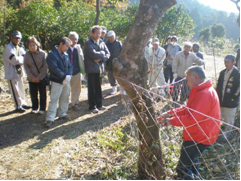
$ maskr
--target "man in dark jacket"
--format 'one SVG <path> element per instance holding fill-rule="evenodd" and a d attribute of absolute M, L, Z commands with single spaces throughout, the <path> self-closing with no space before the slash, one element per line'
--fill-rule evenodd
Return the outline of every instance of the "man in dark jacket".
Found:
<path fill-rule="evenodd" d="M 101 75 L 103 72 L 103 68 L 102 64 L 106 62 L 109 59 L 110 55 L 109 51 L 105 44 L 103 40 L 100 39 L 102 30 L 103 29 L 99 26 L 93 26 L 91 30 L 91 37 L 85 42 L 84 49 L 84 53 L 85 71 L 87 75 L 88 79 L 88 94 L 89 110 L 93 113 L 98 113 L 99 110 L 103 110 L 107 108 L 103 106 L 102 105 L 102 100 L 101 79 Z"/>
<path fill-rule="evenodd" d="M 217 92 L 219 97 L 222 115 L 224 115 L 224 121 L 229 124 L 225 126 L 225 131 L 227 132 L 223 138 L 228 137 L 228 132 L 232 131 L 232 127 L 228 125 L 233 125 L 234 123 L 236 111 L 239 104 L 240 88 L 240 73 L 238 69 L 234 66 L 235 64 L 235 56 L 230 54 L 225 56 L 224 62 L 226 69 L 222 70 L 219 77 L 217 87 Z"/>
<path fill-rule="evenodd" d="M 116 94 L 117 90 L 117 84 L 118 84 L 113 75 L 113 71 L 112 64 L 113 59 L 118 57 L 120 54 L 122 46 L 122 43 L 120 41 L 116 40 L 116 35 L 114 31 L 109 31 L 107 35 L 108 39 L 107 43 L 106 44 L 107 47 L 110 52 L 110 57 L 107 61 L 106 65 L 106 69 L 108 72 L 108 79 L 112 87 L 112 92 L 109 94 L 113 95 Z"/>
<path fill-rule="evenodd" d="M 236 62 L 235 66 L 240 70 L 240 49 L 237 50 Z"/>
<path fill-rule="evenodd" d="M 70 82 L 73 70 L 73 68 L 71 64 L 70 63 L 68 54 L 64 52 L 66 52 L 72 43 L 70 39 L 66 37 L 62 37 L 59 42 L 59 46 L 56 46 L 52 52 L 50 52 L 46 59 L 48 66 L 50 74 L 51 85 L 51 89 L 50 100 L 48 109 L 46 117 L 46 127 L 51 127 L 54 121 L 56 114 L 58 101 L 59 101 L 58 116 L 61 119 L 66 120 L 70 120 L 70 119 L 67 115 L 69 101 L 70 87 Z"/>
<path fill-rule="evenodd" d="M 199 51 L 200 47 L 199 44 L 195 43 L 195 45 L 194 43 L 192 49 L 194 53 L 195 53 L 197 57 L 202 58 L 200 59 L 204 60 L 203 54 Z"/>

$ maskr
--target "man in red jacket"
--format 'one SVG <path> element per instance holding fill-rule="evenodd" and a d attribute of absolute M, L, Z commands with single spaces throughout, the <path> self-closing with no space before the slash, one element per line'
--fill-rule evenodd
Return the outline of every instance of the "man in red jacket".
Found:
<path fill-rule="evenodd" d="M 186 72 L 187 83 L 191 91 L 188 100 L 187 105 L 167 112 L 162 114 L 159 118 L 160 124 L 166 126 L 170 125 L 175 126 L 179 126 L 183 127 L 183 142 L 181 150 L 181 154 L 177 168 L 178 178 L 190 180 L 194 179 L 198 176 L 199 164 L 199 157 L 203 151 L 205 151 L 211 144 L 215 143 L 218 137 L 220 129 L 220 112 L 219 99 L 217 94 L 215 90 L 212 86 L 211 80 L 205 80 L 206 78 L 205 73 L 202 67 L 197 66 L 193 66 L 188 68 Z"/>

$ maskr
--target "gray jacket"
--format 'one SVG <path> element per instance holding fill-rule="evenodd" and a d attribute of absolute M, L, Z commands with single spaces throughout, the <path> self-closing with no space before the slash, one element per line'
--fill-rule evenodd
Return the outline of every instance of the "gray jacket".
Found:
<path fill-rule="evenodd" d="M 112 61 L 113 59 L 118 57 L 120 55 L 122 47 L 122 43 L 120 41 L 116 40 L 112 43 L 111 44 L 108 40 L 106 43 L 106 45 L 110 53 L 110 58 L 107 60 L 106 65 L 106 70 L 111 71 L 112 71 Z"/>
<path fill-rule="evenodd" d="M 84 54 L 85 72 L 88 73 L 101 73 L 105 70 L 104 69 L 102 65 L 104 63 L 109 59 L 110 55 L 109 51 L 104 41 L 100 39 L 99 41 L 99 45 L 96 43 L 92 37 L 91 37 L 85 42 L 84 49 Z M 101 61 L 97 63 L 93 60 L 97 60 L 95 59 L 101 59 Z"/>
<path fill-rule="evenodd" d="M 180 50 L 180 46 L 178 44 L 172 45 L 174 44 L 168 44 L 167 48 L 166 52 L 167 50 L 167 58 L 166 56 L 167 60 L 166 65 L 168 66 L 172 66 L 173 61 L 174 60 L 170 58 L 170 56 L 174 56 L 175 58 L 175 56 Z"/>
<path fill-rule="evenodd" d="M 27 52 L 24 57 L 24 67 L 27 74 L 28 80 L 31 82 L 32 79 L 35 78 L 40 78 L 38 79 L 43 80 L 47 73 L 48 65 L 47 67 L 46 57 L 46 53 L 42 50 L 41 49 L 33 53 L 29 53 L 31 52 L 29 51 Z M 38 71 L 36 67 L 37 65 L 38 69 Z M 35 63 L 34 65 L 34 61 L 35 61 Z M 32 56 L 30 55 L 32 54 Z M 33 58 L 31 57 L 33 56 Z M 34 58 L 34 60 L 33 59 Z"/>
<path fill-rule="evenodd" d="M 172 69 L 173 74 L 177 74 L 178 77 L 182 78 L 186 77 L 185 72 L 185 71 L 195 63 L 198 65 L 204 65 L 205 63 L 205 61 L 204 61 L 198 57 L 192 52 L 189 52 L 189 55 L 187 57 L 184 55 L 184 51 L 181 51 L 177 53 L 173 62 Z"/>

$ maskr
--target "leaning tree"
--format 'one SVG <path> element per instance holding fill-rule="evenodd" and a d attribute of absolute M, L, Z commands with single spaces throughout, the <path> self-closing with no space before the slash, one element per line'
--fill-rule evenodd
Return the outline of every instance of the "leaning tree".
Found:
<path fill-rule="evenodd" d="M 118 81 L 124 88 L 132 102 L 132 108 L 137 122 L 139 133 L 139 147 L 138 170 L 139 177 L 142 179 L 165 179 L 165 172 L 164 162 L 162 158 L 162 153 L 159 136 L 159 130 L 153 118 L 155 118 L 154 111 L 151 105 L 151 101 L 142 95 L 140 91 L 135 89 L 131 84 L 132 83 L 136 84 L 144 88 L 147 88 L 147 64 L 144 55 L 144 51 L 147 41 L 152 35 L 161 17 L 163 16 L 167 9 L 176 4 L 176 0 L 141 0 L 135 20 L 128 33 L 121 52 L 120 56 L 113 61 L 114 74 Z"/>

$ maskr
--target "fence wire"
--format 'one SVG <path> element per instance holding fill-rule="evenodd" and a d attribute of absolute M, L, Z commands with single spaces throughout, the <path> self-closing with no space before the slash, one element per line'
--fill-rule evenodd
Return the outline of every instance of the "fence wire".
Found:
<path fill-rule="evenodd" d="M 190 91 L 187 85 L 186 78 L 172 84 L 167 85 L 160 87 L 155 87 L 148 90 L 123 79 L 118 77 L 124 81 L 136 91 L 138 97 L 147 98 L 152 101 L 152 106 L 145 109 L 149 112 L 150 108 L 154 109 L 156 115 L 152 115 L 155 125 L 152 125 L 159 128 L 160 132 L 160 138 L 165 164 L 165 170 L 167 179 L 176 179 L 177 171 L 181 172 L 185 175 L 186 173 L 176 165 L 180 164 L 185 167 L 185 165 L 179 160 L 180 156 L 180 150 L 184 151 L 188 156 L 187 149 L 191 147 L 196 147 L 200 154 L 199 163 L 200 169 L 197 168 L 198 163 L 191 162 L 193 168 L 197 175 L 194 179 L 209 180 L 240 180 L 240 128 L 226 123 L 221 120 L 219 120 L 192 109 L 185 107 L 195 121 L 193 125 L 186 126 L 182 124 L 183 127 L 162 127 L 158 124 L 157 117 L 163 113 L 181 106 L 185 104 L 188 98 Z M 209 147 L 206 151 L 202 152 L 199 150 L 198 143 L 194 142 L 191 146 L 182 147 L 183 140 L 182 135 L 183 130 L 186 130 L 190 137 L 189 128 L 196 126 L 205 134 L 199 124 L 199 123 L 206 121 L 213 121 L 216 126 L 221 126 L 217 141 Z M 149 132 L 148 126 L 146 124 L 141 115 L 141 114 L 132 102 L 137 98 L 130 99 L 127 94 L 122 94 L 122 99 L 129 115 L 133 114 L 132 110 L 135 109 L 145 126 L 147 132 L 152 136 L 153 134 Z M 132 134 L 137 141 L 142 140 L 144 144 L 148 145 L 142 133 L 138 128 L 136 124 L 135 126 L 132 126 Z M 198 122 L 192 114 L 199 114 L 205 117 L 205 119 Z M 174 112 L 175 115 L 179 120 L 182 123 L 178 115 L 178 112 Z M 229 138 L 225 137 L 225 133 L 229 133 Z M 149 173 L 151 178 L 156 179 L 151 173 Z M 227 129 L 227 127 L 231 127 L 232 129 Z M 206 134 L 207 140 L 209 140 L 208 136 Z M 124 89 L 121 84 L 121 89 Z M 148 151 L 152 152 L 150 148 Z M 187 175 L 191 177 L 194 175 Z"/>

